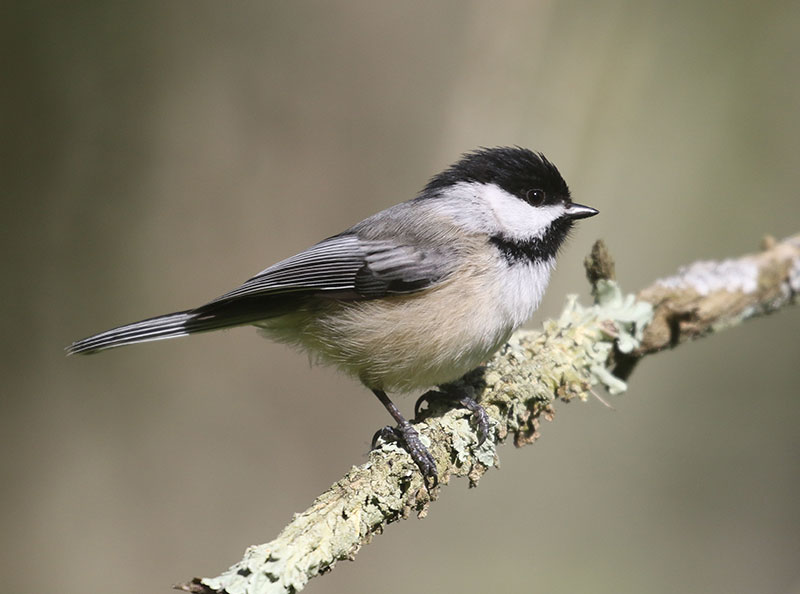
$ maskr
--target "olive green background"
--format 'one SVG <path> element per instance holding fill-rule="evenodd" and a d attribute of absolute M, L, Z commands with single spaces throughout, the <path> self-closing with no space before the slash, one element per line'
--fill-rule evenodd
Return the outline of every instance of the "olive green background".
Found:
<path fill-rule="evenodd" d="M 695 259 L 732 256 L 756 249 L 765 232 L 780 237 L 800 231 L 800 3 L 663 1 L 535 2 L 219 2 L 175 1 L 129 3 L 6 3 L 2 10 L 2 334 L 0 583 L 4 592 L 154 594 L 195 575 L 215 575 L 238 559 L 248 544 L 266 541 L 351 466 L 364 461 L 370 436 L 390 418 L 367 390 L 330 369 L 309 367 L 306 357 L 242 329 L 67 359 L 61 349 L 73 340 L 124 322 L 205 303 L 267 266 L 376 211 L 413 196 L 430 176 L 473 147 L 516 144 L 543 151 L 560 167 L 577 201 L 599 208 L 600 216 L 579 223 L 533 325 L 558 312 L 567 292 L 588 293 L 580 264 L 594 238 L 603 237 L 616 257 L 620 281 L 631 292 Z M 474 491 L 462 480 L 446 488 L 426 519 L 395 524 L 350 562 L 309 585 L 311 592 L 800 593 L 800 310 L 794 308 L 644 361 L 612 412 L 597 402 L 562 404 L 535 447 L 500 449 L 502 469 L 490 471 Z"/>

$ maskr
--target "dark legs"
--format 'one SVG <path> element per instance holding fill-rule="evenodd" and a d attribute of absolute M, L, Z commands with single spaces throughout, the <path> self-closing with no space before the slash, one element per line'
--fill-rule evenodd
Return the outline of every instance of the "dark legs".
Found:
<path fill-rule="evenodd" d="M 431 488 L 438 484 L 438 475 L 434 459 L 425 446 L 421 443 L 418 433 L 402 415 L 396 406 L 382 390 L 372 389 L 374 393 L 397 423 L 397 427 L 387 427 L 377 433 L 373 439 L 373 447 L 377 437 L 391 437 L 402 443 L 422 473 L 426 486 L 430 483 Z"/>
<path fill-rule="evenodd" d="M 420 470 L 427 486 L 434 487 L 438 484 L 438 476 L 435 461 L 425 446 L 421 443 L 418 433 L 402 415 L 397 407 L 382 390 L 371 389 L 397 423 L 397 427 L 386 427 L 378 431 L 373 438 L 373 449 L 378 438 L 400 442 L 404 447 Z M 479 441 L 478 445 L 482 444 L 488 436 L 490 427 L 488 415 L 481 405 L 458 389 L 451 386 L 442 386 L 440 391 L 432 391 L 422 395 L 415 404 L 415 418 L 419 415 L 420 408 L 423 403 L 430 403 L 435 400 L 443 400 L 448 403 L 461 406 L 472 412 L 472 417 L 476 427 Z"/>

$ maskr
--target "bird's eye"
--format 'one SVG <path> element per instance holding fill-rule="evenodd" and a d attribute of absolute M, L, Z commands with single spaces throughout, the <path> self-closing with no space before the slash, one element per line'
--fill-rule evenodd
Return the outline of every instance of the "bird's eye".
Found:
<path fill-rule="evenodd" d="M 526 192 L 526 201 L 530 204 L 534 206 L 540 206 L 545 202 L 546 194 L 544 190 L 538 189 L 531 189 Z"/>

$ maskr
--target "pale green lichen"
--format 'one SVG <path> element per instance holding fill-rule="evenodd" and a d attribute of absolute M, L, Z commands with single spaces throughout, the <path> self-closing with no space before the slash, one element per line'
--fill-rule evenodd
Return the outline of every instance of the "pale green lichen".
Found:
<path fill-rule="evenodd" d="M 464 417 L 461 410 L 447 412 L 441 419 L 441 425 L 452 438 L 451 447 L 455 455 L 455 464 L 459 466 L 470 464 L 476 461 L 488 468 L 494 466 L 497 458 L 495 441 L 493 434 L 498 422 L 490 418 L 490 434 L 480 445 L 478 435 L 469 417 Z"/>
<path fill-rule="evenodd" d="M 216 578 L 204 578 L 201 583 L 217 591 L 224 591 L 230 594 L 270 594 L 298 592 L 303 589 L 311 577 L 322 573 L 334 565 L 336 561 L 351 557 L 378 527 L 384 524 L 389 517 L 399 517 L 399 512 L 407 502 L 407 496 L 398 485 L 398 481 L 383 473 L 389 469 L 386 465 L 368 465 L 351 470 L 348 481 L 341 481 L 317 499 L 307 511 L 295 515 L 293 520 L 276 539 L 266 544 L 249 547 L 241 561 Z"/>
<path fill-rule="evenodd" d="M 617 394 L 626 390 L 626 383 L 611 374 L 607 367 L 611 351 L 615 346 L 621 353 L 629 353 L 639 346 L 645 328 L 653 319 L 653 308 L 651 304 L 637 300 L 633 294 L 625 295 L 615 281 L 603 279 L 598 281 L 595 286 L 595 303 L 588 307 L 581 306 L 574 295 L 569 296 L 565 307 L 558 321 L 558 326 L 566 331 L 572 329 L 578 352 L 570 353 L 578 358 L 571 358 L 572 365 L 586 364 L 592 378 L 591 384 L 601 383 L 611 394 Z"/>

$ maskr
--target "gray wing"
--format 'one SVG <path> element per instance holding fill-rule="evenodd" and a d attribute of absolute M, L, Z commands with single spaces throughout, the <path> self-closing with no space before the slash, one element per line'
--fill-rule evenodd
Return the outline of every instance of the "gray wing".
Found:
<path fill-rule="evenodd" d="M 263 297 L 293 293 L 314 293 L 359 299 L 377 298 L 390 294 L 410 293 L 430 287 L 442 281 L 452 271 L 445 254 L 439 249 L 423 250 L 393 239 L 372 240 L 360 238 L 355 234 L 343 234 L 325 240 L 298 254 L 269 267 L 237 288 L 216 299 L 210 303 L 226 302 L 251 297 Z"/>

